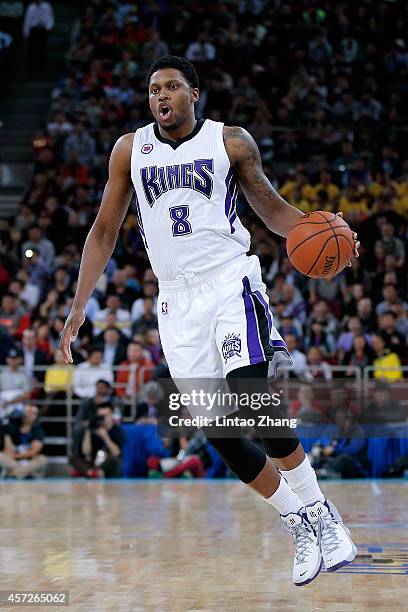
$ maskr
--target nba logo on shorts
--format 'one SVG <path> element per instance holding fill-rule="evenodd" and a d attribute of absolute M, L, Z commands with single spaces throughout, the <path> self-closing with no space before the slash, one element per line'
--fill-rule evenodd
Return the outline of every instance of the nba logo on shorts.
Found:
<path fill-rule="evenodd" d="M 165 301 L 161 303 L 161 309 L 162 315 L 167 315 L 168 313 L 168 303 Z"/>
<path fill-rule="evenodd" d="M 153 149 L 153 145 L 149 143 L 142 145 L 141 152 L 144 154 L 149 154 Z"/>
<path fill-rule="evenodd" d="M 222 353 L 226 363 L 228 359 L 235 355 L 241 358 L 241 340 L 239 335 L 233 334 L 227 334 L 222 344 Z"/>

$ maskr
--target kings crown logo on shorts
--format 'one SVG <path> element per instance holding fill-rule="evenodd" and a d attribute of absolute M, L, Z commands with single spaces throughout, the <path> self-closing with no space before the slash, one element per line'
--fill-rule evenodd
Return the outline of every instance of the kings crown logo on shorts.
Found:
<path fill-rule="evenodd" d="M 241 357 L 241 340 L 238 333 L 238 335 L 232 333 L 226 335 L 223 341 L 222 346 L 222 353 L 226 363 L 228 359 L 234 356 Z"/>

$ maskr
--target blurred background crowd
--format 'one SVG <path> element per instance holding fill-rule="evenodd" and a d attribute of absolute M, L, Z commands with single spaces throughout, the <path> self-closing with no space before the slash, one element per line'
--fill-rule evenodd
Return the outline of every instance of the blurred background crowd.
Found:
<path fill-rule="evenodd" d="M 83 243 L 98 211 L 107 173 L 108 159 L 116 138 L 151 121 L 144 73 L 156 58 L 168 53 L 185 56 L 195 64 L 201 81 L 197 115 L 246 127 L 258 143 L 269 180 L 289 202 L 305 212 L 316 210 L 342 211 L 362 242 L 361 257 L 342 273 L 329 281 L 306 279 L 293 270 L 286 255 L 284 240 L 268 232 L 240 195 L 237 210 L 252 235 L 251 251 L 259 256 L 277 326 L 294 358 L 294 377 L 332 379 L 334 364 L 352 368 L 374 367 L 373 377 L 392 384 L 404 377 L 402 366 L 407 364 L 408 323 L 406 250 L 408 206 L 408 160 L 403 154 L 406 148 L 408 54 L 403 2 L 367 0 L 358 3 L 303 0 L 282 3 L 259 0 L 220 1 L 155 0 L 93 0 L 84 4 L 81 18 L 74 24 L 63 70 L 50 98 L 49 113 L 33 144 L 34 173 L 16 217 L 2 222 L 0 233 L 0 364 L 8 367 L 0 376 L 0 406 L 4 414 L 32 400 L 63 397 L 69 387 L 82 406 L 96 399 L 98 385 L 108 384 L 108 389 L 99 389 L 102 405 L 107 402 L 117 416 L 144 385 L 167 371 L 157 327 L 157 281 L 150 267 L 132 204 L 122 228 L 114 253 L 86 309 L 87 318 L 73 347 L 74 369 L 64 368 L 57 343 L 74 294 Z M 137 418 L 155 418 L 154 402 L 144 401 Z M 34 367 L 51 365 L 46 374 L 36 372 Z M 76 464 L 78 472 L 95 468 Z M 117 434 L 115 447 L 123 443 Z"/>

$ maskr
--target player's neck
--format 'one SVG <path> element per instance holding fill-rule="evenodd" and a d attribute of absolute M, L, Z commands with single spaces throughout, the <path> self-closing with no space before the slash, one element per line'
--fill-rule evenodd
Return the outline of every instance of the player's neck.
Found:
<path fill-rule="evenodd" d="M 159 125 L 158 126 L 159 131 L 161 136 L 166 139 L 176 141 L 180 140 L 187 137 L 194 129 L 196 127 L 197 121 L 196 117 L 193 115 L 190 117 L 186 118 L 186 120 L 179 126 L 176 129 L 168 131 L 164 129 Z"/>

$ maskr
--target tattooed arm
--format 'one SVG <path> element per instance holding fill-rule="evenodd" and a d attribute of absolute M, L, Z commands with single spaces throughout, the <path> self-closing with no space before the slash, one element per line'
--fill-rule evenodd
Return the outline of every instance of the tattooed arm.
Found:
<path fill-rule="evenodd" d="M 300 211 L 286 202 L 275 190 L 263 172 L 261 157 L 257 146 L 251 135 L 241 127 L 224 127 L 224 142 L 231 165 L 245 195 L 248 202 L 270 230 L 282 236 L 287 236 L 289 230 L 304 214 Z"/>

